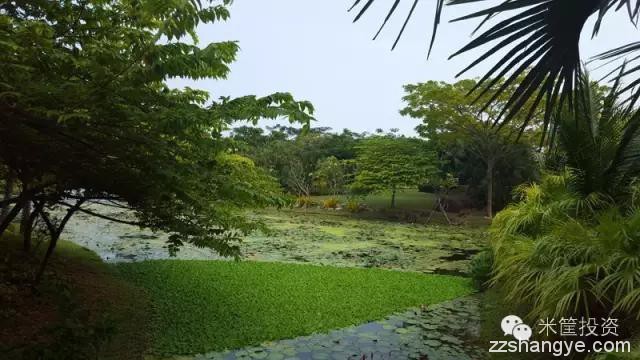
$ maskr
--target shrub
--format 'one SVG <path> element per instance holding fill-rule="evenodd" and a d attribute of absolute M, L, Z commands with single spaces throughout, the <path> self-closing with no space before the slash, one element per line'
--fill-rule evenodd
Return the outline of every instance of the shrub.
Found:
<path fill-rule="evenodd" d="M 297 196 L 295 203 L 296 207 L 301 208 L 308 208 L 313 206 L 316 205 L 316 204 L 311 197 L 307 196 L 299 196 L 298 198 Z"/>
<path fill-rule="evenodd" d="M 488 286 L 490 280 L 493 269 L 494 258 L 493 260 L 493 253 L 489 248 L 475 255 L 471 261 L 470 266 L 470 273 L 476 287 L 480 290 L 485 290 Z"/>
<path fill-rule="evenodd" d="M 356 213 L 361 211 L 364 210 L 365 206 L 364 204 L 360 203 L 357 199 L 353 198 L 349 198 L 351 199 L 348 199 L 345 205 L 345 209 L 350 212 L 352 213 Z"/>
<path fill-rule="evenodd" d="M 605 197 L 593 194 L 581 196 L 571 192 L 568 187 L 562 185 L 562 177 L 547 178 L 542 184 L 528 186 L 521 189 L 523 199 L 520 203 L 510 206 L 496 217 L 490 230 L 495 258 L 493 284 L 499 284 L 507 294 L 507 300 L 521 303 L 531 300 L 532 310 L 529 315 L 533 318 L 556 317 L 599 317 L 612 316 L 622 320 L 640 317 L 640 234 L 640 210 L 633 209 L 625 213 L 606 202 Z"/>
<path fill-rule="evenodd" d="M 323 208 L 328 209 L 335 209 L 339 207 L 339 199 L 335 197 L 333 197 L 323 200 L 322 205 Z"/>

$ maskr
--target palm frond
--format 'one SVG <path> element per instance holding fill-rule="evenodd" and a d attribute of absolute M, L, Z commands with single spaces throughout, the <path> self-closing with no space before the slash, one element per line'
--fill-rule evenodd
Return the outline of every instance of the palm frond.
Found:
<path fill-rule="evenodd" d="M 477 31 L 501 15 L 499 20 L 455 53 L 451 57 L 482 47 L 492 46 L 460 72 L 458 76 L 495 56 L 501 56 L 494 61 L 494 66 L 486 73 L 473 91 L 478 92 L 477 100 L 501 78 L 507 79 L 486 105 L 491 104 L 520 78 L 522 79 L 504 107 L 496 122 L 500 127 L 520 113 L 526 112 L 528 119 L 544 102 L 545 112 L 543 138 L 548 132 L 553 134 L 556 127 L 552 115 L 554 109 L 562 108 L 564 104 L 573 104 L 574 96 L 583 89 L 579 76 L 582 67 L 579 46 L 580 35 L 588 19 L 593 16 L 597 16 L 592 35 L 597 35 L 604 19 L 610 12 L 626 8 L 630 21 L 635 24 L 640 14 L 640 0 L 503 0 L 496 4 L 488 5 L 483 9 L 459 18 L 452 21 L 482 19 Z M 634 43 L 603 54 L 603 58 L 613 58 L 626 56 L 640 50 L 640 43 Z M 435 2 L 436 12 L 429 52 L 431 51 L 445 2 L 439 0 Z M 446 5 L 456 5 L 476 3 L 487 3 L 492 0 L 450 0 Z M 394 44 L 394 48 L 413 14 L 417 2 L 415 1 Z M 395 0 L 378 33 L 397 10 L 400 0 Z M 375 0 L 368 0 L 357 15 L 356 21 L 368 10 Z M 621 90 L 635 89 L 640 83 L 639 77 Z M 625 74 L 640 73 L 640 65 L 628 69 Z M 634 91 L 633 100 L 640 98 L 640 92 Z M 354 7 L 360 4 L 362 0 L 355 0 Z M 640 60 L 640 56 L 636 56 L 631 60 Z"/>
<path fill-rule="evenodd" d="M 435 12 L 431 37 L 428 49 L 428 56 L 430 55 L 435 41 L 438 28 L 440 22 L 445 0 L 435 0 Z M 413 0 L 409 13 L 405 17 L 404 23 L 397 36 L 392 46 L 392 50 L 396 48 L 405 30 L 408 23 L 411 19 L 420 0 Z M 357 22 L 367 11 L 376 0 L 367 0 L 363 5 L 362 0 L 355 0 L 349 10 L 350 11 L 362 4 L 362 6 L 353 20 Z M 389 20 L 396 12 L 402 0 L 394 0 L 382 24 L 375 35 L 374 40 L 377 38 L 387 24 Z"/>

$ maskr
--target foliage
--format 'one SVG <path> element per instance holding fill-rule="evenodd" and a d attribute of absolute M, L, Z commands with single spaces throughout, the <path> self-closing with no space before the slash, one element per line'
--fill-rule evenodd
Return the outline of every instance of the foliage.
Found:
<path fill-rule="evenodd" d="M 484 101 L 472 102 L 466 96 L 478 83 L 474 80 L 462 80 L 452 84 L 442 82 L 430 81 L 423 83 L 405 85 L 406 96 L 402 99 L 407 103 L 400 113 L 423 121 L 416 129 L 421 136 L 434 143 L 443 164 L 440 165 L 442 172 L 451 172 L 467 186 L 468 194 L 477 207 L 488 205 L 488 215 L 493 214 L 493 202 L 496 201 L 499 208 L 509 201 L 513 187 L 536 178 L 536 165 L 532 158 L 532 144 L 538 136 L 540 130 L 539 124 L 542 120 L 540 114 L 536 113 L 530 126 L 524 128 L 525 121 L 521 115 L 497 133 L 492 127 L 508 97 L 500 95 L 492 106 L 484 106 Z M 484 94 L 483 99 L 487 100 L 491 97 L 498 96 L 496 92 L 502 81 L 498 81 L 494 88 Z M 516 137 L 520 138 L 518 144 L 513 143 Z"/>
<path fill-rule="evenodd" d="M 344 190 L 346 179 L 344 164 L 334 156 L 331 156 L 324 159 L 319 160 L 314 173 L 315 185 L 316 191 L 321 192 L 323 191 L 333 195 L 340 193 Z"/>
<path fill-rule="evenodd" d="M 477 84 L 477 80 L 465 79 L 451 84 L 440 81 L 429 81 L 422 83 L 404 85 L 405 95 L 403 99 L 406 105 L 400 112 L 403 115 L 418 119 L 423 122 L 415 128 L 421 136 L 436 143 L 439 150 L 443 150 L 459 141 L 460 136 L 466 136 L 465 132 L 480 126 L 489 127 L 495 123 L 503 107 L 507 101 L 506 95 L 502 94 L 489 106 L 485 106 L 485 101 L 497 95 L 497 90 L 502 84 L 504 80 L 498 80 L 493 88 L 483 94 L 482 98 L 477 101 L 470 101 L 468 94 Z M 538 137 L 539 126 L 542 121 L 541 113 L 535 113 L 529 127 L 523 128 L 524 122 L 523 116 L 518 117 L 502 130 L 506 138 L 524 137 L 524 142 L 529 142 Z M 506 93 L 516 90 L 511 86 Z"/>
<path fill-rule="evenodd" d="M 329 197 L 331 198 L 325 199 L 322 202 L 322 207 L 326 209 L 335 209 L 339 207 L 340 203 L 338 198 L 334 197 Z"/>
<path fill-rule="evenodd" d="M 346 202 L 344 207 L 348 212 L 353 213 L 357 213 L 362 211 L 366 209 L 366 205 L 360 202 L 357 198 L 353 197 L 350 197 Z"/>
<path fill-rule="evenodd" d="M 629 186 L 636 178 L 640 177 L 640 116 L 631 113 L 627 107 L 623 106 L 620 97 L 620 84 L 616 83 L 607 93 L 592 86 L 583 85 L 584 90 L 576 101 L 575 111 L 571 112 L 566 110 L 558 114 L 556 121 L 559 125 L 557 137 L 557 146 L 555 150 L 561 158 L 564 165 L 570 169 L 573 177 L 572 186 L 581 194 L 600 193 L 612 197 L 619 202 L 627 200 L 631 190 Z M 587 73 L 581 75 L 580 81 L 586 84 L 590 83 Z"/>
<path fill-rule="evenodd" d="M 640 317 L 640 260 L 638 256 L 640 217 L 636 203 L 636 180 L 638 173 L 638 146 L 640 135 L 637 116 L 620 106 L 618 84 L 614 84 L 608 96 L 590 86 L 582 85 L 584 89 L 576 99 L 575 110 L 567 109 L 558 112 L 556 146 L 551 153 L 554 173 L 545 175 L 540 183 L 521 186 L 518 190 L 519 202 L 509 206 L 497 216 L 490 229 L 495 260 L 493 282 L 505 290 L 510 301 L 528 299 L 532 304 L 531 317 L 566 316 L 616 317 L 622 320 L 627 337 L 632 322 Z M 589 83 L 587 75 L 582 75 L 580 82 Z"/>
<path fill-rule="evenodd" d="M 344 184 L 349 180 L 351 171 L 349 164 L 344 161 L 355 158 L 355 145 L 362 135 L 346 130 L 338 134 L 329 132 L 329 128 L 310 128 L 306 133 L 292 127 L 276 126 L 269 129 L 269 133 L 265 134 L 264 130 L 245 127 L 234 128 L 231 138 L 238 152 L 249 157 L 279 180 L 280 184 L 291 193 L 309 196 L 312 192 L 317 193 L 340 191 Z M 341 164 L 339 168 L 337 162 Z"/>
<path fill-rule="evenodd" d="M 468 195 L 478 203 L 486 204 L 488 217 L 492 217 L 494 206 L 494 201 L 498 202 L 498 209 L 510 201 L 512 191 L 517 185 L 537 179 L 538 175 L 538 165 L 534 160 L 533 149 L 531 145 L 524 143 L 515 143 L 506 138 L 502 134 L 486 128 L 472 128 L 467 131 L 467 136 L 459 140 L 458 147 L 453 147 L 456 167 L 460 170 L 460 176 L 468 184 L 467 191 Z"/>
<path fill-rule="evenodd" d="M 470 264 L 470 275 L 474 282 L 474 286 L 480 290 L 484 290 L 488 287 L 488 283 L 492 277 L 494 258 L 493 260 L 493 252 L 489 250 L 484 250 L 473 257 Z"/>
<path fill-rule="evenodd" d="M 264 262 L 188 261 L 148 261 L 139 263 L 125 263 L 116 265 L 122 276 L 148 289 L 158 310 L 158 315 L 155 319 L 154 351 L 160 355 L 189 354 L 240 347 L 271 340 L 295 337 L 380 318 L 390 313 L 425 303 L 432 304 L 470 293 L 468 280 L 461 278 L 374 269 L 356 269 Z"/>
<path fill-rule="evenodd" d="M 363 140 L 357 147 L 357 174 L 352 188 L 368 192 L 392 191 L 391 207 L 395 207 L 395 194 L 398 189 L 416 187 L 432 175 L 436 170 L 434 153 L 427 147 L 426 142 L 418 139 L 389 136 L 375 136 Z"/>
<path fill-rule="evenodd" d="M 636 277 L 640 270 L 638 252 L 640 228 L 640 213 L 635 211 L 625 216 L 616 208 L 596 214 L 594 221 L 586 221 L 565 216 L 563 220 L 558 220 L 537 229 L 536 235 L 528 237 L 521 232 L 507 230 L 508 221 L 497 221 L 492 230 L 495 235 L 496 276 L 493 281 L 508 289 L 509 300 L 532 299 L 534 307 L 531 312 L 532 317 L 547 316 L 615 316 L 625 320 L 636 318 L 640 315 L 640 278 Z M 506 219 L 508 214 L 499 214 Z"/>
<path fill-rule="evenodd" d="M 185 242 L 211 247 L 225 255 L 238 255 L 232 243 L 256 226 L 237 211 L 245 207 L 279 204 L 274 188 L 261 171 L 238 157 L 226 156 L 227 144 L 221 139 L 223 131 L 236 121 L 286 117 L 293 122 L 309 123 L 314 108 L 307 102 L 298 102 L 288 93 L 276 93 L 264 97 L 248 96 L 233 99 L 226 97 L 211 102 L 206 92 L 187 88 L 180 90 L 168 88 L 165 82 L 170 77 L 224 79 L 238 49 L 236 42 L 219 42 L 200 47 L 194 32 L 197 25 L 226 20 L 228 0 L 200 2 L 181 0 L 169 2 L 151 0 L 143 2 L 125 0 L 117 2 L 10 2 L 0 5 L 0 108 L 6 119 L 0 126 L 0 162 L 14 173 L 19 181 L 19 194 L 2 205 L 14 204 L 7 220 L 0 227 L 0 234 L 22 206 L 32 205 L 35 213 L 27 227 L 39 224 L 51 234 L 51 242 L 45 260 L 49 258 L 68 219 L 77 212 L 104 217 L 109 214 L 94 214 L 82 206 L 94 201 L 106 201 L 117 207 L 127 207 L 135 211 L 138 224 L 172 234 L 169 250 L 174 251 Z"/>
<path fill-rule="evenodd" d="M 296 198 L 295 206 L 299 208 L 308 208 L 313 206 L 317 204 L 316 203 L 310 196 L 300 196 Z"/>
<path fill-rule="evenodd" d="M 627 8 L 630 23 L 635 24 L 640 11 L 640 2 L 636 0 L 527 0 L 515 2 L 507 2 L 479 0 L 454 0 L 447 2 L 449 6 L 474 3 L 483 4 L 481 8 L 453 21 L 484 19 L 474 33 L 476 37 L 455 53 L 451 57 L 483 47 L 491 46 L 469 65 L 463 69 L 459 75 L 496 56 L 495 63 L 473 89 L 479 91 L 479 98 L 496 83 L 496 79 L 505 78 L 503 85 L 498 90 L 498 94 L 506 94 L 510 86 L 516 86 L 516 90 L 508 95 L 508 100 L 502 108 L 497 120 L 505 124 L 519 114 L 532 115 L 545 102 L 544 108 L 545 112 L 543 134 L 555 132 L 557 121 L 550 127 L 553 112 L 567 104 L 571 105 L 588 86 L 579 80 L 582 66 L 579 43 L 582 31 L 589 19 L 595 18 L 593 36 L 597 35 L 605 18 L 614 11 Z M 619 60 L 628 55 L 632 62 L 639 61 L 635 54 L 640 48 L 639 43 L 632 43 L 611 50 L 601 55 L 600 59 Z M 638 99 L 637 85 L 640 80 L 635 78 L 620 91 L 632 93 L 632 103 Z M 445 2 L 436 1 L 436 7 L 432 45 Z M 623 64 L 613 70 L 623 68 L 617 78 L 638 74 L 639 68 L 635 65 L 625 72 Z M 415 1 L 393 47 L 397 43 L 416 7 Z M 397 10 L 400 1 L 396 1 L 392 6 L 380 30 Z M 359 19 L 370 7 L 375 0 L 371 0 L 362 7 L 355 20 Z M 487 104 L 499 101 L 496 97 L 492 97 Z M 356 7 L 362 1 L 356 0 L 351 8 Z"/>

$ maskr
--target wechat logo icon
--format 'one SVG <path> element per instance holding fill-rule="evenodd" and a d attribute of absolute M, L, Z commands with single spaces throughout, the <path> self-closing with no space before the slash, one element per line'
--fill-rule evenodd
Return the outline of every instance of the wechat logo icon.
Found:
<path fill-rule="evenodd" d="M 532 329 L 528 325 L 523 322 L 521 318 L 515 315 L 508 315 L 502 319 L 501 324 L 501 328 L 505 336 L 512 335 L 516 339 L 520 341 L 527 341 L 531 338 L 532 334 Z"/>

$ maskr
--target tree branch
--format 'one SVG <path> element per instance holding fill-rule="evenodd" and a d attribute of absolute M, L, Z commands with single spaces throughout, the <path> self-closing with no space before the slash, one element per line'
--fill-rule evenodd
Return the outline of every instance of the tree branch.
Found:
<path fill-rule="evenodd" d="M 97 213 L 93 211 L 81 208 L 78 208 L 77 211 L 106 220 L 128 225 L 137 226 L 143 227 L 145 225 L 141 222 L 135 222 L 124 220 L 119 219 L 104 215 Z M 75 206 L 64 202 L 59 202 L 59 204 L 68 207 L 72 207 Z"/>

